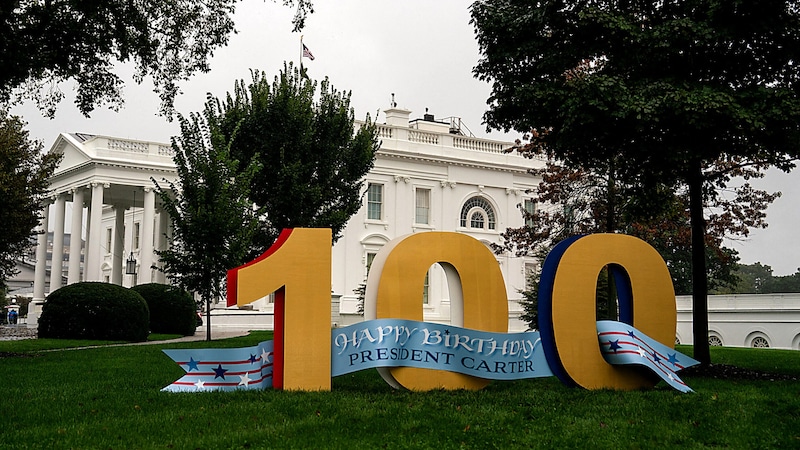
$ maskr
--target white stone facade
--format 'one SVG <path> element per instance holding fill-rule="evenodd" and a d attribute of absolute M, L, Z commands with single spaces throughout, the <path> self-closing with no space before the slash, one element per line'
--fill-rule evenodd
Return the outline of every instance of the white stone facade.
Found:
<path fill-rule="evenodd" d="M 391 109 L 386 111 L 386 124 L 378 126 L 382 145 L 374 167 L 366 177 L 367 191 L 364 207 L 350 219 L 342 238 L 334 245 L 332 281 L 334 294 L 339 296 L 343 325 L 352 322 L 358 307 L 358 300 L 354 290 L 365 281 L 368 262 L 387 241 L 399 236 L 430 231 L 451 231 L 468 234 L 488 246 L 500 242 L 500 233 L 509 227 L 519 227 L 524 224 L 520 208 L 532 196 L 541 180 L 529 174 L 527 169 L 544 166 L 544 161 L 529 159 L 503 152 L 511 143 L 472 138 L 451 133 L 451 123 L 423 119 L 409 122 L 409 110 Z M 516 301 L 525 287 L 526 273 L 537 262 L 533 259 L 503 254 L 495 256 L 505 279 L 509 303 L 511 330 L 522 331 L 527 327 L 518 320 L 520 309 Z M 450 317 L 450 302 L 443 270 L 437 264 L 429 271 L 429 284 L 420 294 L 426 320 L 448 322 Z M 380 191 L 381 202 L 378 206 L 369 195 Z"/>

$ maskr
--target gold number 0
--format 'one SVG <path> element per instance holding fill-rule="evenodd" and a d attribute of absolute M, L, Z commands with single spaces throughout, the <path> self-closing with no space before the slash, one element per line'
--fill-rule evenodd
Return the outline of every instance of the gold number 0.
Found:
<path fill-rule="evenodd" d="M 645 242 L 635 237 L 617 234 L 593 234 L 569 239 L 557 245 L 545 261 L 539 288 L 539 322 L 544 350 L 551 369 L 562 382 L 590 389 L 608 388 L 626 390 L 652 387 L 658 380 L 629 367 L 612 365 L 604 361 L 598 346 L 595 303 L 597 278 L 604 265 L 613 265 L 625 270 L 629 278 L 632 299 L 621 306 L 620 316 L 647 335 L 667 346 L 673 347 L 676 327 L 676 305 L 672 281 L 666 265 L 655 249 Z"/>
<path fill-rule="evenodd" d="M 496 260 L 490 250 L 476 239 L 463 234 L 448 232 L 424 232 L 397 238 L 387 243 L 375 257 L 369 273 L 365 295 L 365 319 L 393 318 L 423 321 L 422 295 L 424 279 L 431 265 L 438 263 L 444 268 L 447 276 L 451 307 L 452 325 L 492 332 L 508 332 L 508 305 L 504 280 Z M 479 390 L 488 384 L 488 380 L 447 371 L 404 367 L 378 369 L 385 381 L 396 388 L 403 387 L 412 390 L 453 389 Z"/>

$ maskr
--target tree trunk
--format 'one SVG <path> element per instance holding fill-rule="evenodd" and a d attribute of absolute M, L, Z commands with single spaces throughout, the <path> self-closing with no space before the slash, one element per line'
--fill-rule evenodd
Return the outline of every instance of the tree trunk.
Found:
<path fill-rule="evenodd" d="M 692 290 L 693 312 L 693 337 L 694 359 L 698 360 L 703 366 L 711 364 L 708 336 L 707 270 L 706 263 L 705 238 L 706 224 L 704 216 L 702 191 L 703 187 L 702 162 L 698 160 L 692 163 L 688 179 L 690 202 L 690 208 L 692 251 Z"/>
<path fill-rule="evenodd" d="M 206 341 L 211 341 L 211 318 L 210 310 L 211 312 L 210 301 L 211 297 L 209 294 L 205 294 L 206 316 Z"/>
<path fill-rule="evenodd" d="M 617 231 L 616 216 L 616 195 L 615 172 L 615 158 L 612 157 L 609 162 L 609 166 L 607 184 L 607 205 L 605 231 L 607 233 L 614 233 Z M 611 266 L 606 266 L 607 280 L 606 318 L 610 320 L 619 320 L 617 304 L 617 295 L 614 276 L 613 277 Z"/>

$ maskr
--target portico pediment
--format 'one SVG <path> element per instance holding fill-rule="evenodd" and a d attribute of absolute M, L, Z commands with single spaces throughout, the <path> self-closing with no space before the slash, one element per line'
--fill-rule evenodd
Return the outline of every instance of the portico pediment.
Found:
<path fill-rule="evenodd" d="M 84 152 L 76 138 L 65 133 L 61 133 L 51 148 L 49 152 L 63 155 L 62 159 L 54 174 L 62 173 L 89 163 L 92 159 L 91 156 Z"/>

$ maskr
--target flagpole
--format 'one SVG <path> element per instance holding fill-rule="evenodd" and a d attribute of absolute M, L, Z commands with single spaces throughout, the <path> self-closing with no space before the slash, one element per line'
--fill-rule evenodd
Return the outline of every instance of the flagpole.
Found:
<path fill-rule="evenodd" d="M 299 59 L 300 71 L 302 75 L 303 63 L 304 46 L 303 41 L 303 35 L 301 35 L 300 44 L 301 42 L 300 61 Z"/>

